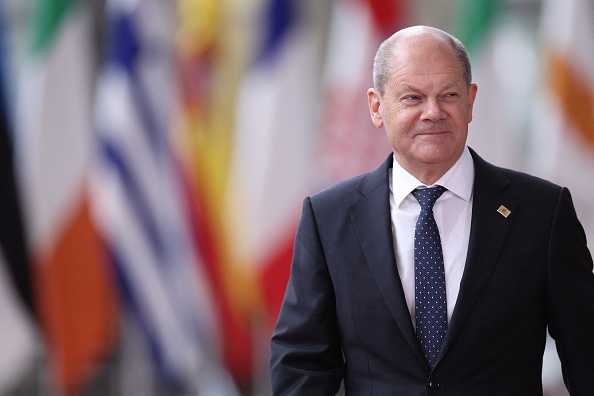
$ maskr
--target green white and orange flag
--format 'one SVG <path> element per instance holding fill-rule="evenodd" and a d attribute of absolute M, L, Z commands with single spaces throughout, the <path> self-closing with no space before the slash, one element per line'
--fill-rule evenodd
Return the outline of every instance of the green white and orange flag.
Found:
<path fill-rule="evenodd" d="M 73 0 L 38 0 L 33 3 L 30 55 L 23 76 L 19 101 L 17 156 L 22 186 L 25 216 L 31 253 L 36 304 L 43 330 L 52 387 L 62 394 L 72 394 L 82 389 L 114 342 L 116 318 L 114 296 L 102 250 L 90 215 L 87 185 L 87 170 L 93 147 L 93 137 L 90 117 L 93 61 L 92 25 L 90 2 Z"/>
<path fill-rule="evenodd" d="M 462 41 L 470 55 L 473 69 L 473 82 L 477 83 L 479 88 L 473 111 L 473 120 L 469 127 L 468 145 L 479 152 L 486 159 L 498 165 L 517 169 L 524 167 L 523 144 L 528 114 L 528 95 L 532 93 L 536 73 L 534 61 L 535 52 L 530 38 L 531 34 L 525 21 L 512 12 L 509 4 L 502 0 L 457 0 L 451 32 Z"/>
<path fill-rule="evenodd" d="M 531 139 L 531 161 L 532 171 L 570 189 L 579 216 L 586 230 L 590 247 L 592 250 L 594 238 L 594 184 L 590 182 L 594 173 L 594 23 L 594 3 L 590 0 L 544 0 L 541 18 L 541 49 L 543 69 L 538 106 L 534 114 L 534 121 Z"/>

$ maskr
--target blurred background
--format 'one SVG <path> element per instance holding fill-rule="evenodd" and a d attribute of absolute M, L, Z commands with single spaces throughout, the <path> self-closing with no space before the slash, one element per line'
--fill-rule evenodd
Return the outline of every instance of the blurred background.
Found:
<path fill-rule="evenodd" d="M 459 37 L 469 50 L 479 91 L 468 143 L 490 162 L 542 176 L 570 188 L 592 251 L 594 231 L 594 0 L 1 0 L 0 13 L 0 396 L 110 395 L 201 396 L 268 395 L 268 343 L 287 282 L 294 235 L 304 197 L 332 183 L 376 168 L 390 152 L 384 132 L 371 126 L 366 101 L 366 89 L 371 86 L 372 59 L 379 43 L 399 28 L 419 24 L 435 25 Z M 546 396 L 565 395 L 553 341 L 547 344 L 543 376 Z"/>

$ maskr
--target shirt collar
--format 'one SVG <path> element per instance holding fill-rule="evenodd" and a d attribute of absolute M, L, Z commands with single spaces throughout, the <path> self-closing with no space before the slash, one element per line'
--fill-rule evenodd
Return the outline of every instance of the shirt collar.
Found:
<path fill-rule="evenodd" d="M 474 179 L 474 163 L 472 157 L 468 148 L 466 147 L 459 159 L 435 184 L 443 186 L 450 192 L 468 202 L 471 198 Z M 417 187 L 428 187 L 401 167 L 394 157 L 392 172 L 391 189 L 393 194 L 396 207 L 399 207 L 404 199 Z"/>

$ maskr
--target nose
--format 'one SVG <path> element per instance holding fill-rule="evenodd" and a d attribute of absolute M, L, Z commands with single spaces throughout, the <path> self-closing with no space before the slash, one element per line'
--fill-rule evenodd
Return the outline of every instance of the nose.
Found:
<path fill-rule="evenodd" d="M 437 99 L 428 99 L 424 105 L 423 111 L 420 118 L 424 121 L 428 121 L 435 122 L 442 120 L 446 117 L 445 113 L 443 110 L 441 105 Z"/>

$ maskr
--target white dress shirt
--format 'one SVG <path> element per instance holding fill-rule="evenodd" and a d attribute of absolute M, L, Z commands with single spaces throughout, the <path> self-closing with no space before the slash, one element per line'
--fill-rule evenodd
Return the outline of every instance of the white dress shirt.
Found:
<path fill-rule="evenodd" d="M 439 231 L 442 244 L 446 286 L 447 311 L 448 321 L 450 320 L 458 295 L 461 280 L 464 270 L 468 247 L 470 232 L 472 208 L 472 196 L 474 176 L 474 163 L 467 147 L 459 159 L 450 170 L 435 183 L 448 189 L 436 202 L 433 209 L 434 215 Z M 415 328 L 414 242 L 415 227 L 420 211 L 420 205 L 411 193 L 416 188 L 423 188 L 432 187 L 425 185 L 402 168 L 394 158 L 392 171 L 390 173 L 390 205 L 393 239 L 395 250 L 397 267 L 412 321 Z"/>

